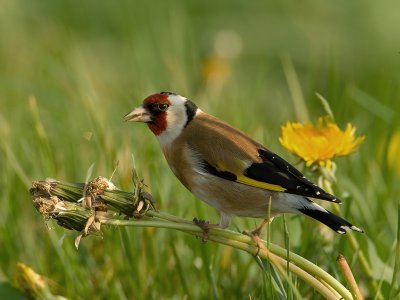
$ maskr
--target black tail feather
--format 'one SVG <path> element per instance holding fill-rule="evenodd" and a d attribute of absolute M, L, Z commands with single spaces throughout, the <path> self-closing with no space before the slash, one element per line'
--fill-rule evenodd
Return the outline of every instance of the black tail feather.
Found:
<path fill-rule="evenodd" d="M 316 206 L 306 207 L 298 210 L 302 213 L 324 224 L 329 227 L 333 230 L 341 234 L 345 234 L 349 230 L 351 230 L 363 233 L 364 231 L 353 225 L 344 219 L 326 210 L 319 206 L 315 205 Z"/>

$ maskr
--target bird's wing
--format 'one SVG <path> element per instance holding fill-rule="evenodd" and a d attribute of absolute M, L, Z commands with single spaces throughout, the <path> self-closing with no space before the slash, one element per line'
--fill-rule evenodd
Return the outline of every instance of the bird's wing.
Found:
<path fill-rule="evenodd" d="M 334 196 L 326 192 L 322 189 L 305 178 L 303 174 L 285 160 L 276 154 L 268 150 L 250 138 L 242 132 L 215 118 L 208 115 L 197 121 L 189 131 L 195 130 L 196 134 L 188 134 L 187 143 L 190 148 L 195 151 L 203 170 L 213 175 L 229 180 L 263 189 L 294 194 L 338 203 L 342 202 Z"/>
<path fill-rule="evenodd" d="M 246 180 L 250 180 L 251 185 L 257 186 L 258 183 L 261 188 L 263 183 L 273 184 L 281 187 L 284 192 L 309 197 L 340 203 L 341 201 L 334 196 L 328 193 L 310 181 L 298 170 L 285 160 L 276 154 L 264 148 L 257 150 L 262 161 L 261 163 L 255 162 L 246 168 L 243 173 L 244 178 L 238 178 L 238 182 L 241 182 L 247 184 Z"/>

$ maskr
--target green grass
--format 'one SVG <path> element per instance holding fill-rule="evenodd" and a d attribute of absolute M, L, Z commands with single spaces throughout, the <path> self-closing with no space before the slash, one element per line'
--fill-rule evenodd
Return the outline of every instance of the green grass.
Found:
<path fill-rule="evenodd" d="M 170 230 L 129 228 L 105 230 L 103 239 L 92 237 L 83 240 L 78 251 L 73 247 L 74 235 L 59 228 L 54 223 L 45 224 L 32 205 L 28 191 L 31 181 L 48 177 L 71 181 L 84 181 L 89 167 L 95 162 L 94 175 L 110 176 L 118 160 L 119 165 L 113 181 L 124 190 L 131 188 L 132 153 L 140 173 L 163 211 L 190 219 L 196 216 L 216 221 L 218 217 L 214 210 L 197 200 L 183 188 L 168 168 L 155 139 L 144 125 L 123 123 L 122 117 L 151 93 L 164 90 L 174 91 L 190 98 L 204 110 L 233 124 L 294 163 L 296 158 L 287 154 L 277 141 L 284 121 L 300 119 L 304 114 L 295 109 L 297 101 L 304 99 L 310 119 L 314 121 L 325 112 L 315 91 L 328 100 L 337 121 L 343 128 L 350 120 L 367 139 L 356 154 L 336 161 L 338 166 L 336 193 L 345 200 L 341 208 L 343 215 L 367 233 L 356 236 L 372 267 L 372 273 L 385 299 L 399 297 L 399 208 L 400 178 L 399 114 L 400 108 L 400 48 L 398 44 L 398 1 L 277 2 L 207 1 L 42 1 L 2 0 L 0 14 L 0 273 L 11 280 L 17 262 L 25 263 L 47 278 L 56 292 L 70 298 L 170 299 L 195 298 L 280 298 L 281 289 L 276 271 L 264 272 L 249 254 L 210 242 L 204 244 L 197 239 Z M 358 257 L 344 236 L 325 234 L 317 223 L 304 217 L 286 215 L 286 225 L 280 217 L 271 224 L 271 242 L 284 246 L 287 241 L 286 226 L 289 234 L 290 250 L 316 263 L 344 283 L 335 260 L 339 252 L 345 255 L 365 296 L 373 300 L 377 294 L 361 268 Z M 234 44 L 221 47 L 225 54 L 233 47 L 240 52 L 225 61 L 229 72 L 219 81 L 206 81 L 202 72 L 206 58 L 215 54 L 216 38 L 222 35 Z M 236 218 L 230 229 L 250 229 L 256 226 L 256 220 Z M 294 284 L 305 297 L 320 297 L 294 277 Z M 282 279 L 283 290 L 287 290 L 287 283 Z M 264 270 L 272 269 L 265 263 Z"/>

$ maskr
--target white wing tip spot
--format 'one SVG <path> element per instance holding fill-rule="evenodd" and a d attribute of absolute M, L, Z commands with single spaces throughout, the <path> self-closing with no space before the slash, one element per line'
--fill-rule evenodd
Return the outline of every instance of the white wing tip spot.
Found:
<path fill-rule="evenodd" d="M 341 234 L 345 234 L 346 232 L 350 230 L 359 232 L 363 233 L 364 231 L 361 229 L 357 227 L 352 225 L 351 227 L 347 226 L 343 226 L 345 225 L 339 227 L 341 228 L 336 231 Z"/>

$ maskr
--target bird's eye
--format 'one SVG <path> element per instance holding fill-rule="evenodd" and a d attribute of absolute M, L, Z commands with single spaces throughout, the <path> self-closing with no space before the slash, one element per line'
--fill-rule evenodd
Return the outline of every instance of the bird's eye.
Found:
<path fill-rule="evenodd" d="M 158 110 L 162 111 L 166 111 L 168 108 L 169 107 L 168 104 L 164 103 L 160 103 L 160 105 L 159 103 L 157 107 L 158 109 Z"/>

